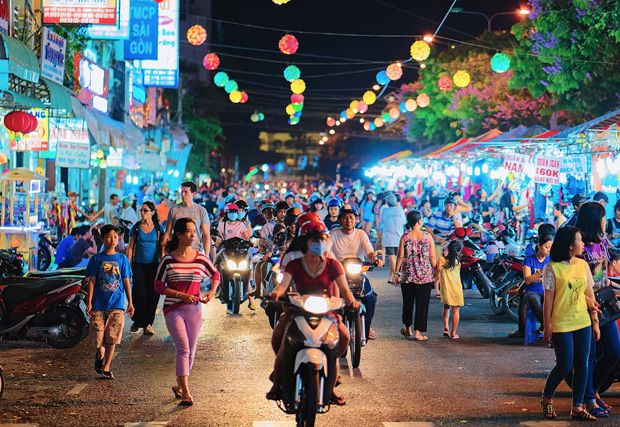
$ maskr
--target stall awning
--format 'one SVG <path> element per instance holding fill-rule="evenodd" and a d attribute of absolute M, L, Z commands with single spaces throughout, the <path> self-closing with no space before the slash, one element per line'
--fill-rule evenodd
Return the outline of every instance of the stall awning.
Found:
<path fill-rule="evenodd" d="M 36 91 L 38 96 L 49 109 L 62 110 L 69 114 L 72 113 L 71 90 L 59 84 L 44 77 L 41 77 L 37 85 Z"/>
<path fill-rule="evenodd" d="M 410 150 L 403 150 L 384 158 L 379 161 L 379 163 L 384 163 L 392 160 L 403 159 L 408 157 L 412 155 L 414 153 Z"/>
<path fill-rule="evenodd" d="M 6 52 L 4 60 L 8 60 L 8 72 L 27 81 L 35 83 L 39 80 L 40 74 L 40 69 L 39 62 L 36 55 L 31 51 L 32 50 L 20 41 L 5 34 L 0 34 L 3 41 Z"/>
<path fill-rule="evenodd" d="M 6 89 L 1 91 L 0 92 L 0 99 L 8 99 L 12 107 L 17 108 L 29 109 L 32 108 L 45 108 L 45 105 L 39 100 L 19 93 L 11 90 Z"/>
<path fill-rule="evenodd" d="M 78 99 L 71 96 L 71 102 L 73 105 L 73 110 L 76 117 L 80 117 L 86 120 L 88 127 L 90 133 L 100 147 L 106 147 L 123 148 L 128 151 L 134 151 L 140 144 L 144 144 L 145 140 L 142 132 L 133 125 L 127 124 L 114 120 L 105 114 L 97 111 L 82 107 Z"/>
<path fill-rule="evenodd" d="M 606 114 L 597 118 L 572 128 L 566 129 L 562 131 L 555 135 L 556 138 L 566 138 L 570 136 L 582 133 L 589 129 L 603 129 L 610 126 L 612 124 L 620 122 L 620 108 L 609 112 Z"/>

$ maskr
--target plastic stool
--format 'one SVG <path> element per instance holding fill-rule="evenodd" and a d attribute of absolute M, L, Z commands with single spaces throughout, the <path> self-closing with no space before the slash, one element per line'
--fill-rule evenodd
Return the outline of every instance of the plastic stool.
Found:
<path fill-rule="evenodd" d="M 540 334 L 537 333 L 538 326 L 538 322 L 536 317 L 534 313 L 528 305 L 526 311 L 525 325 L 524 340 L 524 345 L 529 345 L 535 343 Z"/>

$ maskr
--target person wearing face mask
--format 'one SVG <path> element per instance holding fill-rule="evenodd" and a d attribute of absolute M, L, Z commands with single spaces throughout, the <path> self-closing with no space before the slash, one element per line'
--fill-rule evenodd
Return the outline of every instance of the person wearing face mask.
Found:
<path fill-rule="evenodd" d="M 265 240 L 269 242 L 273 239 L 273 234 L 274 228 L 276 224 L 283 224 L 283 220 L 289 205 L 285 202 L 278 202 L 275 206 L 271 203 L 267 204 L 263 207 L 263 214 L 268 222 L 261 228 L 261 239 Z M 274 211 L 276 215 L 274 216 Z"/>
<path fill-rule="evenodd" d="M 248 203 L 243 200 L 239 200 L 234 203 L 238 206 L 239 210 L 238 215 L 238 220 L 247 223 L 247 218 L 249 207 Z"/>

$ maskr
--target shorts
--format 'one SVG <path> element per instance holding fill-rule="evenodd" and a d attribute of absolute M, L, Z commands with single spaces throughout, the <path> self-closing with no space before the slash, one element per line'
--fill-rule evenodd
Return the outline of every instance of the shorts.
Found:
<path fill-rule="evenodd" d="M 121 342 L 125 318 L 125 310 L 115 309 L 114 310 L 104 311 L 91 311 L 91 324 L 94 329 L 96 346 L 98 348 L 102 347 L 106 344 L 120 344 Z"/>
<path fill-rule="evenodd" d="M 389 256 L 397 256 L 398 254 L 398 247 L 385 247 L 385 254 Z"/>

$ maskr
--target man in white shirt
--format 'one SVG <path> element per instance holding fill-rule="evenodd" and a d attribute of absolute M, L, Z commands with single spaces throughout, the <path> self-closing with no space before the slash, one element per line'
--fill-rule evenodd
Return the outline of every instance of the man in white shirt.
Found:
<path fill-rule="evenodd" d="M 194 249 L 201 251 L 208 255 L 211 251 L 210 223 L 207 210 L 193 201 L 197 191 L 196 183 L 189 181 L 181 183 L 181 194 L 182 202 L 170 208 L 168 215 L 165 234 L 162 240 L 163 245 L 171 238 L 174 225 L 177 219 L 182 218 L 190 218 L 194 221 L 196 228 L 196 238 L 193 244 Z"/>
<path fill-rule="evenodd" d="M 383 266 L 382 260 L 377 256 L 367 235 L 363 230 L 355 228 L 356 222 L 359 215 L 357 211 L 349 208 L 350 209 L 342 209 L 339 215 L 340 229 L 333 230 L 331 233 L 331 250 L 337 259 L 341 261 L 348 258 L 359 258 L 363 259 L 367 258 L 378 266 Z M 366 309 L 366 336 L 370 339 L 375 339 L 375 334 L 371 327 L 371 323 L 373 318 L 376 304 L 376 295 L 367 277 L 365 277 L 363 289 L 363 294 L 362 301 Z"/>

